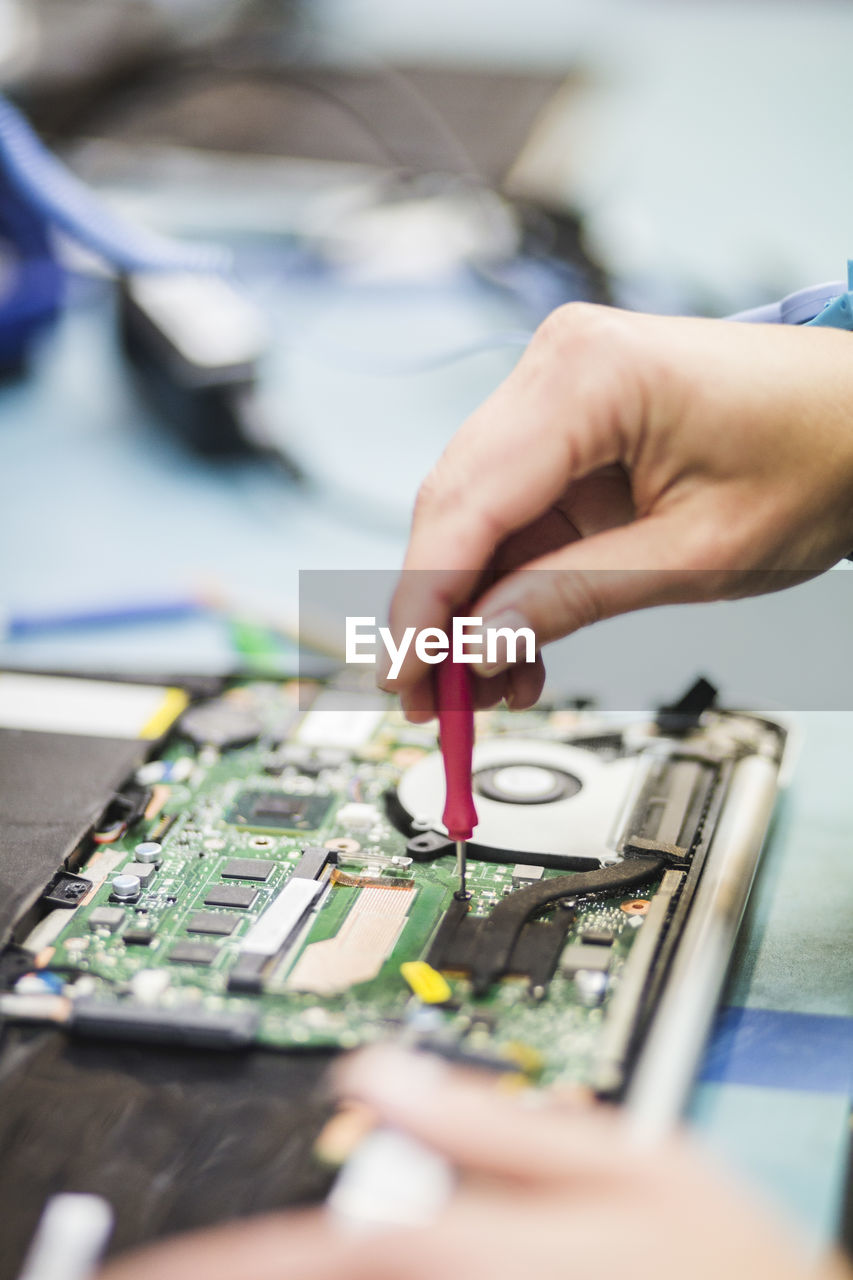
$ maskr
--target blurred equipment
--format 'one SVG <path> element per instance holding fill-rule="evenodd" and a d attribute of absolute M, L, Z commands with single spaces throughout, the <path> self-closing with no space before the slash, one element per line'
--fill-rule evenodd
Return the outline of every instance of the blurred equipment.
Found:
<path fill-rule="evenodd" d="M 268 434 L 254 398 L 258 362 L 267 348 L 267 336 L 261 317 L 252 302 L 221 275 L 186 273 L 134 273 L 123 280 L 120 292 L 120 325 L 124 349 L 139 375 L 144 388 L 170 426 L 198 453 L 215 456 L 232 456 L 260 451 L 280 462 L 291 476 L 299 478 L 300 470 L 281 446 L 280 437 Z"/>
<path fill-rule="evenodd" d="M 0 97 L 0 312 L 0 372 L 20 369 L 37 334 L 57 313 L 63 292 L 64 274 L 54 237 L 60 231 L 112 266 L 124 270 L 205 269 L 226 262 L 222 254 L 200 246 L 179 245 L 120 219 L 43 145 L 19 111 L 7 100 Z"/>

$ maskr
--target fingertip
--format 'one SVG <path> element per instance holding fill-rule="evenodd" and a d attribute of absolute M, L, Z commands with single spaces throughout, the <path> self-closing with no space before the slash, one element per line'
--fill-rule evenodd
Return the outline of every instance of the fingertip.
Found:
<path fill-rule="evenodd" d="M 431 678 L 422 678 L 413 685 L 400 691 L 401 708 L 406 719 L 413 723 L 420 724 L 427 723 L 436 716 L 435 696 Z"/>
<path fill-rule="evenodd" d="M 497 705 L 504 699 L 506 691 L 506 672 L 498 676 L 486 680 L 481 677 L 475 677 L 473 693 L 474 706 L 476 710 L 487 710 Z"/>
<path fill-rule="evenodd" d="M 382 1111 L 415 1105 L 414 1100 L 433 1094 L 446 1081 L 449 1069 L 443 1060 L 436 1055 L 407 1051 L 395 1045 L 383 1044 L 371 1046 L 348 1055 L 332 1068 L 330 1079 L 334 1091 L 342 1097 L 355 1098 Z"/>
<path fill-rule="evenodd" d="M 507 674 L 507 682 L 506 703 L 511 711 L 520 711 L 529 709 L 535 705 L 541 696 L 545 680 L 545 669 L 541 659 L 538 655 L 535 664 L 514 667 Z"/>
<path fill-rule="evenodd" d="M 411 701 L 404 696 L 401 700 L 401 708 L 405 717 L 410 723 L 417 724 L 425 724 L 434 718 L 434 711 L 416 703 Z"/>

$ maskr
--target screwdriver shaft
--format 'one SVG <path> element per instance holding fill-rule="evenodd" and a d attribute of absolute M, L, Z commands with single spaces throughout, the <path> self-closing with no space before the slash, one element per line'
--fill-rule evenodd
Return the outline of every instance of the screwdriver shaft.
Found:
<path fill-rule="evenodd" d="M 467 897 L 467 844 L 478 822 L 472 791 L 472 763 L 474 736 L 474 713 L 471 681 L 467 668 L 447 658 L 438 668 L 436 675 L 440 746 L 444 761 L 446 792 L 443 822 L 450 839 L 455 842 L 457 859 L 456 872 L 459 882 L 458 897 Z"/>
<path fill-rule="evenodd" d="M 467 842 L 463 840 L 456 840 L 456 872 L 459 882 L 459 896 L 463 898 L 467 896 Z"/>

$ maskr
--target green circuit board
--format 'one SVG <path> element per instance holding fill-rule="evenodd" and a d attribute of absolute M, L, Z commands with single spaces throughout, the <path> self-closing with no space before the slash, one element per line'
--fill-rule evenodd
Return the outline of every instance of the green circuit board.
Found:
<path fill-rule="evenodd" d="M 408 980 L 402 966 L 427 959 L 458 888 L 455 860 L 449 851 L 427 862 L 411 858 L 407 835 L 388 816 L 387 800 L 404 772 L 436 747 L 434 726 L 411 726 L 393 708 L 368 716 L 357 740 L 344 747 L 323 745 L 316 712 L 300 712 L 291 685 L 249 684 L 231 691 L 225 710 L 255 716 L 264 727 L 250 742 L 221 748 L 175 734 L 144 777 L 155 780 L 146 815 L 122 833 L 102 832 L 77 870 L 97 885 L 70 914 L 47 955 L 47 965 L 73 999 L 109 1012 L 131 1009 L 249 1027 L 251 1041 L 278 1050 L 331 1047 L 348 1048 L 391 1034 L 425 1035 L 470 1055 L 523 1060 L 542 1080 L 596 1085 L 602 1040 L 661 881 L 660 874 L 635 891 L 578 897 L 564 928 L 563 955 L 607 956 L 589 969 L 556 964 L 546 983 L 533 987 L 528 973 L 508 973 L 476 995 L 469 973 L 442 969 L 443 992 L 427 994 Z M 243 987 L 234 980 L 247 946 L 308 857 L 319 866 L 325 849 L 331 858 L 311 880 L 316 895 L 294 931 Z M 529 873 L 517 865 L 470 857 L 468 920 L 484 920 L 533 873 L 546 880 L 574 873 L 551 867 Z M 480 717 L 478 736 L 508 734 L 563 741 L 591 727 L 584 713 L 535 711 L 518 715 L 498 710 Z M 162 846 L 133 899 L 116 900 L 116 877 L 140 864 L 136 849 L 148 841 Z M 558 903 L 541 917 L 548 922 L 562 909 Z"/>

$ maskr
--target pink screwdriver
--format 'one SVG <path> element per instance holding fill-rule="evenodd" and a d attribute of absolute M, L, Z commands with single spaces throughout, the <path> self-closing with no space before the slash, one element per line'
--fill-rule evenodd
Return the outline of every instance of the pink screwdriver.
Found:
<path fill-rule="evenodd" d="M 472 793 L 472 760 L 474 737 L 474 716 L 471 677 L 465 664 L 454 662 L 449 656 L 438 666 L 436 677 L 440 748 L 443 756 L 446 784 L 446 800 L 443 815 L 443 822 L 450 838 L 456 844 L 459 897 L 467 897 L 467 869 L 466 846 L 478 821 Z"/>

